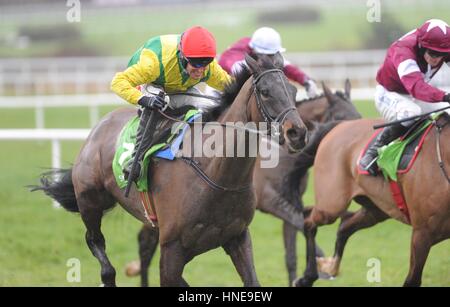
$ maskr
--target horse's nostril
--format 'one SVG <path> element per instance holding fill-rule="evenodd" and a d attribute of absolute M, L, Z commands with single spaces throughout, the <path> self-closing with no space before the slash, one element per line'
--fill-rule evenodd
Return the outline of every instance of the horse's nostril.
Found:
<path fill-rule="evenodd" d="M 290 139 L 294 139 L 299 137 L 298 131 L 296 129 L 290 128 L 292 129 L 288 129 L 286 133 L 287 133 L 287 135 Z"/>

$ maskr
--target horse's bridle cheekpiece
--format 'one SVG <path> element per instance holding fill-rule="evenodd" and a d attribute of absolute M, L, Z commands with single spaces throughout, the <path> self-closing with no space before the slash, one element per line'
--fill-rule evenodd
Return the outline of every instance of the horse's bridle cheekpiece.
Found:
<path fill-rule="evenodd" d="M 258 109 L 260 112 L 265 122 L 269 124 L 269 133 L 271 133 L 272 123 L 275 123 L 281 126 L 284 122 L 288 114 L 292 111 L 296 111 L 296 107 L 289 107 L 281 112 L 275 117 L 271 116 L 264 105 L 261 100 L 260 93 L 257 88 L 257 84 L 260 79 L 265 75 L 269 73 L 273 73 L 274 72 L 284 74 L 283 70 L 277 69 L 271 69 L 264 71 L 256 76 L 253 81 L 253 87 Z M 280 76 L 284 89 L 286 95 L 289 99 L 289 94 L 285 83 L 282 77 Z M 278 127 L 275 127 L 274 135 L 279 137 L 280 133 Z"/>

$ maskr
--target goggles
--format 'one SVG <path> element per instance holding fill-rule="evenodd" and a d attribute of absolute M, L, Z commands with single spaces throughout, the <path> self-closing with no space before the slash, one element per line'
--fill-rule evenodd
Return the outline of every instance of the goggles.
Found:
<path fill-rule="evenodd" d="M 427 49 L 427 51 L 426 51 L 431 58 L 435 58 L 444 57 L 448 55 L 448 53 L 444 52 L 435 51 L 431 49 Z"/>
<path fill-rule="evenodd" d="M 187 62 L 192 66 L 195 68 L 201 68 L 205 67 L 210 64 L 213 60 L 215 58 L 209 57 L 204 57 L 202 58 L 186 58 Z"/>

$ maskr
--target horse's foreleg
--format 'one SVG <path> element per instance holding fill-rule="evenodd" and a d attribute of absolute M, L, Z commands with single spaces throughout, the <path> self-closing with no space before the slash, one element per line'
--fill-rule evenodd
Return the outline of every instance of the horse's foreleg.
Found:
<path fill-rule="evenodd" d="M 322 272 L 334 277 L 338 275 L 340 265 L 345 247 L 349 237 L 359 230 L 371 227 L 387 219 L 389 217 L 384 213 L 375 207 L 369 210 L 365 208 L 363 208 L 354 213 L 347 213 L 341 217 L 341 223 L 338 230 L 337 235 L 334 254 L 332 258 L 319 259 L 319 270 Z"/>
<path fill-rule="evenodd" d="M 168 287 L 185 287 L 189 286 L 182 276 L 185 264 L 187 263 L 186 257 L 182 246 L 179 241 L 174 241 L 167 244 L 161 246 L 160 269 L 160 282 L 161 286 Z"/>
<path fill-rule="evenodd" d="M 241 278 L 245 286 L 251 287 L 260 286 L 259 282 L 258 282 L 254 265 L 252 246 L 250 235 L 248 228 L 246 228 L 244 232 L 238 236 L 233 238 L 225 244 L 224 243 L 223 247 L 226 252 L 231 258 L 235 267 Z"/>
<path fill-rule="evenodd" d="M 314 212 L 314 208 L 311 214 L 305 221 L 304 226 L 304 233 L 306 240 L 306 245 L 307 253 L 306 251 L 307 265 L 303 277 L 294 281 L 294 286 L 301 287 L 308 287 L 312 286 L 314 282 L 318 279 L 318 275 L 316 257 L 316 247 L 315 238 L 317 231 L 317 226 L 314 222 L 313 219 L 315 211 Z"/>
<path fill-rule="evenodd" d="M 287 271 L 288 271 L 289 285 L 291 285 L 297 276 L 297 256 L 296 249 L 297 229 L 288 222 L 284 221 L 283 226 L 283 235 L 285 251 L 285 260 Z"/>
<path fill-rule="evenodd" d="M 319 257 L 324 257 L 324 253 L 320 246 L 316 244 L 316 256 Z M 303 210 L 304 218 L 307 218 L 310 214 L 312 210 L 312 207 L 304 207 Z M 304 233 L 302 230 L 301 232 L 304 234 Z"/>
<path fill-rule="evenodd" d="M 159 233 L 158 229 L 150 226 L 143 226 L 138 236 L 140 262 L 141 287 L 148 287 L 148 269 L 157 247 L 159 240 Z"/>
<path fill-rule="evenodd" d="M 422 274 L 425 263 L 432 245 L 432 239 L 429 234 L 427 230 L 422 230 L 414 229 L 413 231 L 411 244 L 410 265 L 409 273 L 404 283 L 404 287 L 417 287 L 421 285 Z"/>
<path fill-rule="evenodd" d="M 93 255 L 97 258 L 100 263 L 101 267 L 101 278 L 104 286 L 108 287 L 112 287 L 116 286 L 115 280 L 116 272 L 114 268 L 110 262 L 106 254 L 106 250 L 105 241 L 104 237 L 101 231 L 101 222 L 103 211 L 99 208 L 93 207 L 89 207 L 88 209 L 81 211 L 82 219 L 87 229 L 85 237 L 87 244 Z M 80 207 L 81 200 L 77 200 Z"/>

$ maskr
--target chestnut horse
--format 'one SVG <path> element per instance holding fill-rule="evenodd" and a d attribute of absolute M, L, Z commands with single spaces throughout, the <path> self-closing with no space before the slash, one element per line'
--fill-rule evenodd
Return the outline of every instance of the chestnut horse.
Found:
<path fill-rule="evenodd" d="M 256 158 L 248 154 L 243 157 L 195 157 L 197 167 L 202 169 L 204 177 L 199 176 L 180 158 L 172 162 L 155 159 L 149 172 L 151 176 L 149 185 L 159 226 L 159 239 L 161 251 L 160 264 L 160 282 L 162 286 L 188 286 L 182 275 L 185 265 L 197 255 L 221 246 L 231 258 L 245 286 L 259 286 L 254 266 L 251 241 L 248 228 L 255 211 L 255 197 L 252 176 Z M 113 175 L 112 162 L 115 152 L 117 139 L 123 127 L 137 112 L 132 109 L 120 109 L 107 115 L 93 128 L 72 169 L 60 171 L 41 178 L 41 186 L 37 187 L 61 203 L 63 207 L 71 211 L 79 212 L 87 229 L 86 240 L 88 247 L 101 264 L 101 279 L 105 286 L 115 286 L 115 270 L 107 256 L 104 236 L 101 231 L 101 222 L 104 212 L 118 203 L 133 216 L 145 224 L 149 223 L 137 190 L 133 187 L 128 198 L 124 197 L 124 189 L 119 188 Z M 247 55 L 246 60 L 251 74 L 244 70 L 226 90 L 216 126 L 225 134 L 226 123 L 255 123 L 264 122 L 282 124 L 280 139 L 292 150 L 299 150 L 305 145 L 307 130 L 295 109 L 295 87 L 290 84 L 282 71 L 276 68 L 282 60 L 281 54 L 274 61 L 257 61 Z M 210 135 L 204 133 L 199 140 L 191 137 L 189 147 L 202 152 L 203 144 Z M 234 132 L 231 142 L 235 149 L 245 145 L 248 140 L 244 137 L 238 138 Z M 270 129 L 256 131 L 266 135 Z M 255 131 L 246 129 L 246 136 Z"/>
<path fill-rule="evenodd" d="M 360 229 L 370 227 L 389 218 L 393 218 L 412 227 L 412 235 L 410 255 L 410 269 L 403 286 L 420 286 L 425 262 L 432 246 L 450 237 L 450 180 L 448 176 L 450 169 L 450 145 L 443 140 L 450 140 L 450 117 L 445 113 L 437 122 L 440 128 L 428 134 L 415 163 L 408 173 L 399 175 L 398 180 L 409 211 L 410 220 L 398 209 L 391 193 L 389 185 L 380 174 L 376 177 L 358 174 L 357 166 L 359 155 L 373 133 L 373 126 L 381 121 L 365 119 L 344 122 L 334 128 L 323 138 L 318 148 L 314 164 L 315 196 L 315 204 L 309 216 L 304 220 L 304 229 L 307 240 L 307 266 L 303 277 L 294 283 L 298 286 L 311 286 L 318 279 L 315 237 L 319 226 L 333 223 L 339 217 L 343 217 L 339 229 L 335 255 L 331 263 L 327 263 L 329 272 L 333 275 L 337 273 L 345 244 L 350 235 Z M 362 209 L 353 214 L 343 214 L 353 200 L 362 205 Z M 439 163 L 439 157 L 442 157 L 442 169 Z"/>
<path fill-rule="evenodd" d="M 283 233 L 285 252 L 285 260 L 290 286 L 297 276 L 297 267 L 296 238 L 298 230 L 303 232 L 303 204 L 302 197 L 306 189 L 308 176 L 306 172 L 299 176 L 295 175 L 293 180 L 286 181 L 285 177 L 296 160 L 311 160 L 311 157 L 301 153 L 293 155 L 280 147 L 280 162 L 276 168 L 261 168 L 258 159 L 253 176 L 256 193 L 256 208 L 263 212 L 283 220 Z M 297 111 L 309 129 L 315 128 L 315 123 L 319 123 L 359 118 L 361 117 L 350 100 L 351 85 L 348 79 L 345 84 L 345 92 L 332 93 L 327 86 L 323 84 L 324 94 L 316 97 L 295 102 Z M 138 235 L 140 261 L 133 261 L 126 266 L 126 275 L 133 276 L 141 274 L 141 286 L 148 286 L 148 268 L 158 245 L 158 233 L 156 229 L 144 225 Z M 282 186 L 286 183 L 295 186 L 287 198 L 282 194 Z M 318 248 L 318 253 L 322 256 L 322 252 Z M 310 166 L 314 163 L 311 161 Z"/>

